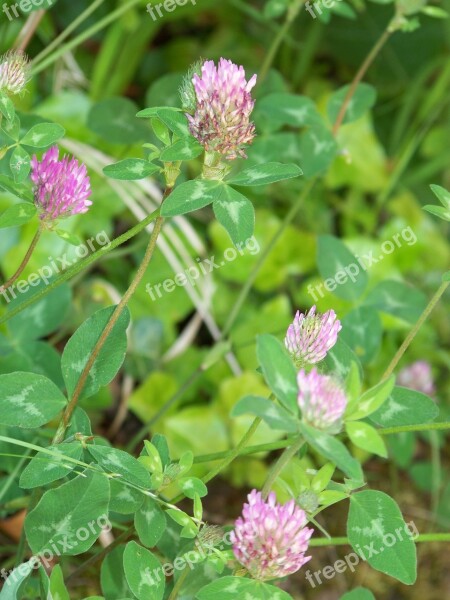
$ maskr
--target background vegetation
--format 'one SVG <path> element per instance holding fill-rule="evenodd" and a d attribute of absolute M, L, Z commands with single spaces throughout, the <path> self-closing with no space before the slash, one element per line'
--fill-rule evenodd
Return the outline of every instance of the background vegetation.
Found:
<path fill-rule="evenodd" d="M 255 163 L 262 151 L 268 159 L 299 163 L 306 175 L 268 188 L 252 188 L 249 192 L 256 208 L 256 236 L 262 252 L 242 256 L 201 279 L 192 290 L 180 287 L 153 302 L 144 288 L 171 278 L 198 258 L 220 257 L 232 242 L 207 208 L 166 226 L 151 266 L 130 304 L 132 319 L 126 363 L 114 383 L 83 403 L 95 430 L 117 446 L 133 449 L 148 432 L 166 435 L 174 458 L 191 449 L 196 457 L 233 448 L 250 424 L 250 417 L 229 418 L 232 407 L 245 393 L 269 394 L 256 371 L 255 336 L 262 332 L 282 336 L 295 310 L 315 303 L 307 290 L 323 280 L 324 270 L 318 263 L 319 236 L 330 235 L 340 239 L 354 254 L 379 253 L 380 244 L 410 226 L 418 242 L 401 246 L 370 269 L 362 297 L 354 298 L 328 293 L 316 302 L 321 312 L 333 307 L 346 326 L 344 339 L 364 364 L 367 388 L 377 382 L 406 335 L 437 288 L 449 262 L 448 225 L 422 210 L 423 205 L 435 202 L 429 183 L 450 187 L 449 55 L 450 21 L 420 13 L 420 25 L 394 34 L 383 44 L 363 78 L 377 93 L 372 107 L 337 133 L 338 155 L 322 153 L 321 162 L 312 159 L 309 146 L 302 145 L 299 127 L 256 109 L 259 136 L 248 156 Z M 314 18 L 301 6 L 292 22 L 287 21 L 283 1 L 199 0 L 153 21 L 140 0 L 58 1 L 50 12 L 10 21 L 0 12 L 0 51 L 5 51 L 19 41 L 33 59 L 33 77 L 18 105 L 23 128 L 45 119 L 59 123 L 67 130 L 61 146 L 87 163 L 95 192 L 90 212 L 63 225 L 83 240 L 105 231 L 111 240 L 142 220 L 159 202 L 158 182 L 118 182 L 104 177 L 103 166 L 129 156 L 142 156 L 142 143 L 155 141 L 148 124 L 133 117 L 144 106 L 178 105 L 177 91 L 182 76 L 198 57 L 216 59 L 223 56 L 245 66 L 247 74 L 259 73 L 256 97 L 280 91 L 311 97 L 326 118 L 330 94 L 350 83 L 392 19 L 393 5 L 388 1 L 349 0 L 338 4 L 324 19 Z M 35 328 L 33 312 L 20 313 L 14 324 L 0 329 L 0 374 L 19 369 L 47 374 L 62 385 L 59 354 L 71 333 L 97 309 L 116 303 L 127 287 L 145 250 L 146 234 L 118 248 L 69 281 L 46 300 L 42 328 Z M 450 522 L 449 449 L 444 435 L 406 433 L 388 437 L 390 462 L 357 449 L 369 481 L 396 498 L 408 522 L 413 519 L 420 531 L 446 530 Z M 407 587 L 363 565 L 312 591 L 300 571 L 287 588 L 294 598 L 334 599 L 359 583 L 371 588 L 378 598 L 443 600 L 450 586 L 445 544 L 419 545 L 419 579 L 415 587 Z M 205 501 L 205 515 L 211 523 L 230 524 L 238 514 L 248 488 L 260 488 L 277 453 L 267 453 L 239 457 L 212 485 Z M 449 398 L 448 303 L 438 304 L 399 366 L 424 358 L 432 364 L 441 421 L 450 421 Z M 11 275 L 31 242 L 35 225 L 0 230 L 0 266 L 5 278 Z M 54 235 L 43 238 L 25 272 L 26 276 L 56 257 L 74 252 L 70 245 Z M 15 482 L 0 499 L 0 516 L 5 520 L 28 504 Z M 94 565 L 75 578 L 74 598 L 96 593 L 98 573 Z M 346 546 L 315 549 L 311 570 L 322 568 L 347 552 Z M 347 508 L 340 506 L 320 520 L 331 535 L 341 536 Z M 6 567 L 13 565 L 17 551 L 6 534 L 0 536 L 0 554 Z M 263 425 L 251 441 L 255 445 L 278 440 L 281 436 Z M 17 464 L 16 458 L 1 457 L 0 468 L 6 479 Z M 219 338 L 228 342 L 217 359 L 209 362 L 211 348 Z M 204 476 L 215 463 L 197 461 L 196 475 Z M 294 477 L 296 465 L 319 466 L 299 457 L 285 478 Z M 0 191 L 0 212 L 11 205 L 11 195 Z M 325 245 L 319 255 L 331 261 L 334 251 Z M 55 41 L 68 26 L 72 31 L 66 40 Z M 1 301 L 0 316 L 12 307 Z M 2 453 L 12 449 L 1 442 Z M 195 161 L 188 168 L 196 172 Z"/>

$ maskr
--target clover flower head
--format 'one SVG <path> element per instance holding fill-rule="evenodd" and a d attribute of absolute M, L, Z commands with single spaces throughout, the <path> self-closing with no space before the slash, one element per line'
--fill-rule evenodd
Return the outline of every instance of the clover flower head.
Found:
<path fill-rule="evenodd" d="M 91 192 L 90 179 L 85 165 L 81 164 L 74 158 L 65 157 L 60 160 L 58 147 L 54 146 L 43 155 L 41 162 L 34 155 L 31 161 L 31 179 L 34 184 L 34 199 L 42 220 L 51 221 L 87 212 L 92 203 L 89 199 Z"/>
<path fill-rule="evenodd" d="M 244 146 L 251 143 L 255 134 L 255 126 L 249 119 L 255 105 L 250 92 L 256 83 L 256 74 L 247 82 L 244 68 L 236 65 L 229 60 L 221 58 L 216 68 L 214 61 L 205 61 L 201 68 L 201 74 L 195 73 L 192 79 L 196 97 L 195 114 L 187 114 L 191 133 L 208 152 L 216 152 L 222 155 L 228 160 L 232 160 L 240 156 L 245 158 Z"/>
<path fill-rule="evenodd" d="M 432 375 L 431 366 L 427 361 L 419 360 L 407 366 L 400 371 L 397 380 L 397 384 L 400 386 L 415 390 L 427 395 L 433 395 L 435 392 L 435 387 Z"/>
<path fill-rule="evenodd" d="M 28 76 L 29 70 L 27 57 L 24 53 L 16 51 L 10 51 L 0 58 L 0 92 L 5 92 L 11 94 L 18 94 L 22 92 L 28 80 Z"/>
<path fill-rule="evenodd" d="M 297 379 L 299 387 L 298 402 L 300 408 L 302 412 L 302 417 L 305 422 L 320 430 L 325 430 L 331 433 L 337 433 L 341 427 L 341 423 L 347 404 L 347 399 L 344 391 L 340 385 L 333 377 L 321 374 L 314 368 L 308 373 L 302 369 L 297 375 Z"/>
<path fill-rule="evenodd" d="M 285 346 L 298 366 L 305 364 L 314 364 L 322 360 L 326 356 L 328 351 L 334 346 L 337 340 L 338 334 L 342 327 L 334 311 L 330 310 L 323 314 L 315 314 L 316 307 L 314 305 L 306 315 L 297 311 L 293 322 L 288 328 L 285 340 Z"/>
<path fill-rule="evenodd" d="M 306 528 L 307 518 L 305 512 L 296 505 L 293 499 L 283 505 L 276 502 L 276 497 L 274 493 L 269 494 L 268 501 L 264 501 L 260 492 L 253 490 L 248 496 L 248 503 L 244 504 L 242 516 L 237 519 L 231 539 L 234 553 L 237 559 L 249 572 L 255 579 L 266 580 L 287 576 L 299 570 L 311 557 L 305 555 L 313 529 Z"/>

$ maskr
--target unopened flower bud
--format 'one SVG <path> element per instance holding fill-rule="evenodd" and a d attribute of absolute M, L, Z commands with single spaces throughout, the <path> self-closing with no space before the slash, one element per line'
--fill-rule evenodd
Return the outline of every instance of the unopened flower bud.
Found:
<path fill-rule="evenodd" d="M 0 92 L 5 92 L 11 94 L 18 94 L 23 91 L 28 79 L 28 60 L 25 54 L 19 52 L 11 51 L 0 58 Z"/>
<path fill-rule="evenodd" d="M 202 61 L 196 61 L 189 69 L 183 80 L 179 90 L 183 110 L 192 113 L 195 111 L 197 103 L 197 99 L 193 81 L 194 74 L 195 75 L 201 76 L 201 71 Z"/>
<path fill-rule="evenodd" d="M 301 509 L 308 513 L 312 513 L 316 511 L 319 505 L 318 495 L 312 490 L 306 490 L 300 494 L 298 498 L 297 503 Z"/>

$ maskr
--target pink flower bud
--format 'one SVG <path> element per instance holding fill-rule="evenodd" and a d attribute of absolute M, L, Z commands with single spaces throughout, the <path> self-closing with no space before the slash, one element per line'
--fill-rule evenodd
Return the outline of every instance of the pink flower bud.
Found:
<path fill-rule="evenodd" d="M 328 311 L 322 315 L 314 313 L 316 308 L 314 305 L 307 314 L 297 312 L 293 323 L 289 326 L 285 340 L 286 347 L 297 364 L 299 366 L 306 363 L 313 364 L 322 360 L 330 349 L 334 346 L 337 340 L 338 334 L 342 327 L 333 310 Z"/>

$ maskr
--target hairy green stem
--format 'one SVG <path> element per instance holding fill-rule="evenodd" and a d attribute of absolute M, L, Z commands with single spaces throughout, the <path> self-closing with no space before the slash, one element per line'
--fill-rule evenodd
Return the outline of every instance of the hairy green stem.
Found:
<path fill-rule="evenodd" d="M 28 263 L 36 247 L 44 229 L 43 223 L 40 223 L 39 227 L 28 249 L 26 254 L 19 267 L 12 277 L 8 279 L 5 283 L 0 286 L 0 294 L 3 294 L 17 280 L 24 270 Z"/>
<path fill-rule="evenodd" d="M 53 440 L 53 444 L 58 444 L 63 440 L 65 432 L 69 425 L 70 419 L 77 404 L 91 370 L 109 336 L 114 328 L 119 318 L 127 306 L 131 298 L 135 292 L 145 273 L 155 251 L 158 237 L 161 231 L 164 220 L 162 216 L 158 216 L 153 229 L 145 255 L 133 280 L 117 306 L 108 323 L 94 347 L 88 360 L 79 378 L 76 386 L 63 414 L 60 424 Z M 173 188 L 167 188 L 163 198 L 163 202 L 171 192 Z"/>
<path fill-rule="evenodd" d="M 414 339 L 416 335 L 443 295 L 450 283 L 448 281 L 442 283 L 434 295 L 418 320 L 394 356 L 382 377 L 382 381 L 388 379 L 392 374 L 406 351 Z"/>
<path fill-rule="evenodd" d="M 110 13 L 69 42 L 60 47 L 59 49 L 54 51 L 51 55 L 45 58 L 38 64 L 33 66 L 31 70 L 31 75 L 34 76 L 45 69 L 63 55 L 84 42 L 86 40 L 94 36 L 94 34 L 101 30 L 134 6 L 140 4 L 142 0 L 130 0 L 129 2 L 120 6 L 115 10 Z"/>
<path fill-rule="evenodd" d="M 110 251 L 125 243 L 125 242 L 134 237 L 159 216 L 160 209 L 157 209 L 143 220 L 125 233 L 115 239 L 107 246 L 101 248 L 92 254 L 71 267 L 42 290 L 9 311 L 0 318 L 0 325 L 4 323 L 44 297 L 60 285 L 69 280 L 88 266 L 92 264 L 104 256 Z"/>
<path fill-rule="evenodd" d="M 450 430 L 450 422 L 434 422 L 425 424 L 413 425 L 408 425 L 386 428 L 376 429 L 380 435 L 391 435 L 406 432 L 435 431 L 442 430 Z M 293 444 L 297 438 L 296 436 L 291 436 L 282 440 L 259 445 L 247 446 L 240 451 L 239 456 L 244 456 L 268 452 L 277 450 L 287 448 Z M 225 459 L 233 453 L 233 451 L 226 451 L 209 454 L 201 455 L 194 458 L 194 464 L 200 464 Z"/>
<path fill-rule="evenodd" d="M 268 497 L 273 485 L 280 474 L 290 461 L 298 452 L 300 450 L 304 443 L 303 437 L 301 436 L 295 440 L 293 444 L 284 451 L 270 471 L 262 490 L 262 495 L 265 500 Z"/>
<path fill-rule="evenodd" d="M 219 465 L 218 465 L 213 469 L 203 478 L 203 482 L 206 484 L 214 478 L 234 461 L 248 444 L 254 434 L 262 421 L 263 420 L 257 416 L 253 421 L 249 428 L 235 448 L 231 450 L 224 456 Z M 169 502 L 176 504 L 184 498 L 185 494 L 180 494 Z"/>
<path fill-rule="evenodd" d="M 127 450 L 130 451 L 134 450 L 138 444 L 142 441 L 156 422 L 174 406 L 175 406 L 180 399 L 193 383 L 195 383 L 204 371 L 203 367 L 198 367 L 175 393 L 171 397 L 158 411 L 150 420 L 143 424 L 140 429 L 131 440 L 127 446 Z"/>
<path fill-rule="evenodd" d="M 388 27 L 383 33 L 370 52 L 362 64 L 355 76 L 349 88 L 334 124 L 332 132 L 335 136 L 337 134 L 344 120 L 347 110 L 359 84 L 374 61 L 390 37 L 392 33 L 391 29 Z"/>
<path fill-rule="evenodd" d="M 208 473 L 203 479 L 203 483 L 207 483 L 214 478 L 223 470 L 230 465 L 233 461 L 247 445 L 250 440 L 256 431 L 262 421 L 259 417 L 256 417 L 249 428 L 245 434 L 237 445 L 230 453 L 227 457 L 224 457 L 223 461 L 215 468 Z"/>
<path fill-rule="evenodd" d="M 285 218 L 277 231 L 261 254 L 233 306 L 233 308 L 228 318 L 222 333 L 221 340 L 225 338 L 231 330 L 248 295 L 259 273 L 267 258 L 283 234 L 286 229 L 291 223 L 299 211 L 302 207 L 304 202 L 315 185 L 317 178 L 314 178 L 307 182 L 299 197 Z"/>
<path fill-rule="evenodd" d="M 440 493 L 442 482 L 442 474 L 441 459 L 439 441 L 439 436 L 437 431 L 431 431 L 429 437 L 430 437 L 432 472 L 432 484 L 431 497 L 432 499 L 431 506 L 434 519 L 436 519 L 438 513 Z"/>
<path fill-rule="evenodd" d="M 260 83 L 264 81 L 272 65 L 276 55 L 283 41 L 287 35 L 292 24 L 299 12 L 301 5 L 300 0 L 291 0 L 291 4 L 288 9 L 285 21 L 274 39 L 265 58 L 258 77 Z"/>
<path fill-rule="evenodd" d="M 331 538 L 312 538 L 309 543 L 309 546 L 314 547 L 330 546 L 334 546 L 351 545 L 348 537 L 333 537 Z M 420 534 L 413 540 L 417 543 L 436 542 L 450 542 L 450 533 L 427 533 L 425 534 Z"/>
<path fill-rule="evenodd" d="M 175 585 L 169 597 L 168 596 L 168 600 L 174 600 L 177 598 L 180 591 L 190 571 L 190 569 L 186 567 L 183 571 L 175 584 Z"/>
<path fill-rule="evenodd" d="M 36 65 L 55 49 L 61 43 L 98 8 L 103 4 L 105 0 L 95 0 L 92 4 L 85 9 L 78 17 L 71 22 L 61 34 L 57 37 L 33 59 L 33 65 Z"/>

